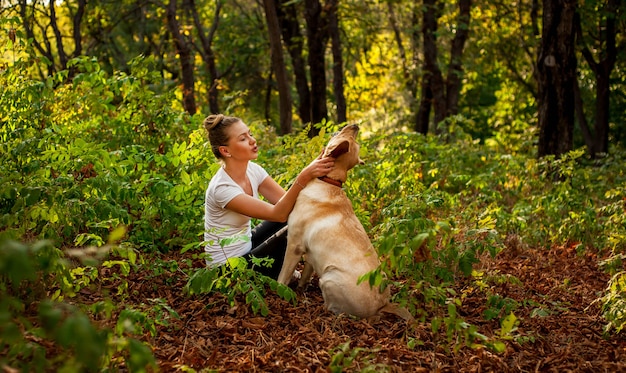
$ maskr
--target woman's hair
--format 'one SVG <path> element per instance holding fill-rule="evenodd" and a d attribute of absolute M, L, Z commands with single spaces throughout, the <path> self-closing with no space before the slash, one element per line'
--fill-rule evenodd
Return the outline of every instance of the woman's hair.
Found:
<path fill-rule="evenodd" d="M 219 151 L 219 147 L 227 145 L 229 139 L 227 129 L 233 124 L 242 120 L 240 118 L 227 116 L 220 114 L 212 114 L 205 118 L 203 122 L 203 126 L 207 131 L 213 154 L 219 159 L 224 158 Z"/>

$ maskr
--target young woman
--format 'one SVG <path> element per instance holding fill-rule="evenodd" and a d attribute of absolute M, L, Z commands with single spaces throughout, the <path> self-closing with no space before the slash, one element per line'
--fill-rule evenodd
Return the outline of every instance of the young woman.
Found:
<path fill-rule="evenodd" d="M 273 278 L 277 278 L 281 268 L 286 248 L 286 222 L 289 214 L 293 208 L 299 193 L 311 179 L 324 176 L 332 170 L 334 163 L 333 158 L 317 158 L 301 171 L 290 188 L 286 191 L 260 166 L 252 161 L 257 159 L 258 155 L 257 143 L 248 127 L 241 119 L 218 114 L 208 116 L 202 124 L 208 133 L 212 151 L 223 165 L 212 178 L 205 193 L 205 229 L 204 238 L 207 243 L 205 250 L 209 255 L 207 265 L 213 266 L 225 263 L 227 258 L 243 256 L 268 257 L 275 258 L 272 268 L 255 268 L 261 272 Z M 251 217 L 264 220 L 251 231 Z M 266 201 L 259 199 L 262 195 Z"/>

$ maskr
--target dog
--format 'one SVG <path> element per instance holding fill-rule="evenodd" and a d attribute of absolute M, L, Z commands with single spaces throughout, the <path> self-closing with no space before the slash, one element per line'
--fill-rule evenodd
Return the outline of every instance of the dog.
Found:
<path fill-rule="evenodd" d="M 288 243 L 278 282 L 287 285 L 298 263 L 304 257 L 305 265 L 298 287 L 302 288 L 309 280 L 313 272 L 317 273 L 326 308 L 337 314 L 346 313 L 361 318 L 371 318 L 380 316 L 382 312 L 395 314 L 406 320 L 414 319 L 408 310 L 390 302 L 390 292 L 388 288 L 381 292 L 378 287 L 371 287 L 366 280 L 357 285 L 360 276 L 378 268 L 380 260 L 365 230 L 355 214 L 351 203 L 341 186 L 346 181 L 348 171 L 358 164 L 364 163 L 359 156 L 360 145 L 355 141 L 360 127 L 354 124 L 346 126 L 337 134 L 331 138 L 322 156 L 335 158 L 334 168 L 327 176 L 310 181 L 302 190 L 288 219 Z"/>

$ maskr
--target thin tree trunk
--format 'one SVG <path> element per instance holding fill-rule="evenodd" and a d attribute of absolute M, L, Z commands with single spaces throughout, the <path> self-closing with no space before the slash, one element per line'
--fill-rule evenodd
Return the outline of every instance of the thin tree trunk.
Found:
<path fill-rule="evenodd" d="M 601 34 L 602 39 L 605 49 L 600 55 L 604 57 L 598 62 L 596 62 L 588 46 L 584 44 L 583 39 L 580 15 L 576 13 L 576 27 L 579 43 L 582 47 L 582 54 L 591 69 L 594 73 L 596 80 L 596 95 L 593 145 L 589 150 L 593 158 L 600 153 L 608 153 L 609 137 L 610 83 L 610 76 L 614 68 L 617 58 L 616 37 L 615 18 L 619 5 L 619 0 L 610 0 L 603 11 L 606 13 L 604 26 L 600 20 L 598 29 L 604 30 Z"/>
<path fill-rule="evenodd" d="M 424 41 L 424 75 L 423 79 L 427 79 L 430 95 L 426 94 L 422 94 L 422 99 L 430 98 L 434 112 L 435 133 L 440 133 L 439 123 L 443 121 L 446 117 L 446 111 L 445 86 L 441 71 L 438 66 L 438 51 L 436 35 L 441 4 L 437 4 L 437 0 L 425 0 L 424 4 L 422 33 Z M 420 108 L 424 108 L 427 102 L 420 102 Z M 422 113 L 418 113 L 418 118 L 423 118 L 426 116 Z M 421 128 L 425 128 L 422 123 Z"/>
<path fill-rule="evenodd" d="M 328 37 L 326 21 L 322 13 L 322 8 L 319 0 L 305 0 L 305 15 L 307 26 L 308 56 L 308 60 L 311 83 L 311 120 L 312 124 L 317 124 L 327 119 L 326 86 L 325 63 L 325 48 Z M 319 134 L 319 129 L 311 125 L 308 136 L 312 138 Z"/>
<path fill-rule="evenodd" d="M 86 0 L 77 0 L 77 9 L 76 13 L 72 16 L 73 29 L 74 49 L 73 56 L 76 57 L 82 55 L 82 42 L 81 25 L 84 14 L 85 14 Z"/>
<path fill-rule="evenodd" d="M 306 69 L 306 62 L 303 56 L 304 45 L 303 41 L 304 39 L 300 33 L 297 12 L 296 3 L 287 0 L 288 4 L 277 6 L 277 13 L 280 21 L 283 38 L 283 40 L 290 55 L 294 74 L 296 90 L 298 94 L 299 100 L 297 107 L 298 114 L 302 123 L 307 124 L 311 122 L 311 98 Z"/>
<path fill-rule="evenodd" d="M 219 18 L 222 6 L 222 1 L 216 1 L 216 6 L 213 20 L 207 34 L 205 35 L 203 26 L 199 16 L 197 7 L 194 0 L 188 0 L 190 4 L 189 6 L 197 33 L 201 44 L 201 55 L 209 75 L 210 83 L 207 94 L 210 112 L 214 114 L 220 113 L 219 106 L 219 95 L 218 88 L 220 76 L 218 72 L 214 54 L 212 46 L 215 34 L 219 25 Z"/>
<path fill-rule="evenodd" d="M 60 65 L 61 69 L 63 70 L 67 68 L 68 57 L 65 51 L 63 44 L 62 36 L 58 26 L 56 15 L 56 11 L 55 0 L 49 0 L 50 18 L 50 24 L 53 30 L 55 37 L 56 45 L 57 49 L 57 53 L 59 57 Z"/>
<path fill-rule="evenodd" d="M 459 13 L 455 36 L 452 42 L 450 62 L 446 82 L 446 116 L 456 115 L 458 112 L 458 105 L 462 82 L 463 67 L 462 66 L 462 56 L 465 43 L 469 35 L 471 0 L 458 0 Z"/>
<path fill-rule="evenodd" d="M 596 73 L 596 91 L 595 120 L 594 127 L 596 138 L 594 152 L 594 156 L 608 153 L 609 137 L 609 124 L 610 102 L 610 75 L 612 70 L 612 66 L 610 67 L 605 63 L 601 63 L 598 73 Z"/>
<path fill-rule="evenodd" d="M 273 61 L 270 65 L 269 71 L 267 72 L 267 76 L 265 88 L 264 107 L 264 111 L 265 119 L 267 123 L 272 123 L 271 108 L 272 87 L 273 75 L 274 68 L 273 67 Z"/>
<path fill-rule="evenodd" d="M 417 66 L 419 66 L 420 62 L 419 58 L 421 49 L 420 48 L 421 32 L 419 25 L 419 12 L 420 6 L 414 5 L 412 10 L 411 19 L 411 40 L 412 66 L 407 77 L 410 82 L 406 84 L 411 93 L 411 97 L 415 99 L 411 104 L 412 107 L 418 102 L 417 97 L 419 84 L 418 83 L 419 79 Z M 416 128 L 417 124 L 418 120 L 416 120 Z"/>
<path fill-rule="evenodd" d="M 584 106 L 579 85 L 577 80 L 574 84 L 574 89 L 575 111 L 577 120 L 583 136 L 584 141 L 587 147 L 587 152 L 593 157 L 594 148 L 595 146 L 594 141 L 595 141 L 588 124 L 584 111 Z"/>
<path fill-rule="evenodd" d="M 180 30 L 180 26 L 176 17 L 177 9 L 177 0 L 170 0 L 166 10 L 167 26 L 173 38 L 176 49 L 179 56 L 182 77 L 183 105 L 185 111 L 192 115 L 196 113 L 195 92 L 194 66 L 193 65 L 191 50 Z"/>
<path fill-rule="evenodd" d="M 422 80 L 421 89 L 421 97 L 419 101 L 419 107 L 417 112 L 416 119 L 415 131 L 424 135 L 428 134 L 430 119 L 430 115 L 432 103 L 432 93 L 430 87 L 430 81 L 429 76 L 424 76 Z"/>
<path fill-rule="evenodd" d="M 264 0 L 264 5 L 270 43 L 272 63 L 273 70 L 275 74 L 278 88 L 279 96 L 280 128 L 281 135 L 291 133 L 292 129 L 292 100 L 282 49 L 281 35 L 276 8 L 275 0 Z"/>
<path fill-rule="evenodd" d="M 402 64 L 403 75 L 408 91 L 411 92 L 411 97 L 415 97 L 417 90 L 417 81 L 414 73 L 416 69 L 412 66 L 417 66 L 416 55 L 417 55 L 416 51 L 418 50 L 417 44 L 419 40 L 419 32 L 416 31 L 411 33 L 411 43 L 413 55 L 413 59 L 411 63 L 409 63 L 406 50 L 402 38 L 402 34 L 397 23 L 396 14 L 393 2 L 388 2 L 387 5 L 389 17 L 389 21 L 392 29 L 394 32 L 394 39 L 398 48 L 399 53 Z M 416 10 L 412 14 L 412 25 L 414 30 L 418 30 Z"/>
<path fill-rule="evenodd" d="M 343 64 L 338 15 L 338 0 L 329 0 L 328 4 L 329 6 L 329 32 L 331 39 L 331 44 L 333 59 L 333 85 L 335 96 L 337 115 L 337 123 L 345 123 L 347 120 L 347 106 L 344 92 L 343 71 Z"/>
<path fill-rule="evenodd" d="M 43 35 L 45 35 L 45 33 L 35 16 L 37 3 L 25 0 L 19 0 L 19 7 L 20 17 L 27 37 L 38 52 L 53 63 L 47 64 L 47 75 L 53 75 L 56 71 L 56 66 L 53 50 L 47 37 L 44 37 L 41 43 L 35 35 L 35 26 L 39 26 Z M 42 79 L 45 79 L 45 75 L 40 71 L 40 75 Z M 32 9 L 29 13 L 29 4 Z M 36 68 L 40 68 L 38 64 Z"/>

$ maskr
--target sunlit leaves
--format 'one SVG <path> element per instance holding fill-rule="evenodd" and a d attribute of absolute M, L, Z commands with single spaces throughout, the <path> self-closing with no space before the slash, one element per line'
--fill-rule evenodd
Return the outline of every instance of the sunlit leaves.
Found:
<path fill-rule="evenodd" d="M 7 227 L 18 235 L 27 233 L 70 242 L 77 237 L 107 237 L 109 228 L 99 223 L 113 219 L 128 226 L 132 224 L 134 234 L 129 237 L 135 243 L 160 249 L 177 244 L 177 234 L 194 236 L 202 228 L 194 207 L 202 204 L 205 175 L 200 175 L 200 165 L 209 163 L 198 136 L 190 136 L 194 146 L 186 141 L 177 141 L 163 134 L 176 132 L 162 123 L 182 129 L 180 118 L 183 114 L 170 108 L 168 94 L 156 95 L 142 84 L 150 79 L 151 69 L 141 69 L 150 62 L 135 61 L 133 65 L 138 76 L 108 76 L 93 59 L 84 58 L 70 61 L 78 73 L 71 83 L 65 83 L 60 71 L 57 89 L 37 91 L 39 96 L 29 96 L 32 104 L 23 103 L 25 108 L 44 104 L 52 114 L 40 120 L 40 111 L 14 111 L 16 128 L 3 127 L 0 133 L 5 139 L 0 145 L 11 156 L 3 166 L 3 179 L 12 183 L 3 184 L 0 193 L 3 198 L 1 218 Z M 163 240 L 154 236 L 154 226 L 165 227 Z M 31 91 L 13 87 L 3 95 Z M 176 216 L 187 222 L 176 221 L 162 216 Z M 127 96 L 120 97 L 120 92 L 128 92 Z M 110 105 L 114 98 L 118 106 Z"/>
<path fill-rule="evenodd" d="M 40 277 L 41 271 L 57 276 L 49 296 L 56 301 L 72 298 L 77 292 L 89 290 L 97 281 L 115 280 L 111 294 L 127 300 L 130 285 L 127 278 L 137 266 L 149 266 L 156 272 L 164 269 L 155 263 L 143 263 L 138 253 L 181 249 L 181 253 L 204 260 L 201 240 L 204 191 L 210 178 L 221 165 L 214 161 L 199 125 L 202 118 L 182 115 L 171 107 L 172 96 L 147 91 L 152 75 L 148 65 L 136 60 L 137 77 L 120 73 L 112 77 L 89 61 L 73 61 L 80 74 L 65 87 L 62 74 L 45 83 L 29 82 L 7 72 L 3 77 L 17 83 L 2 94 L 0 105 L 7 125 L 0 128 L 0 145 L 4 161 L 0 166 L 0 215 L 3 237 L 51 239 L 60 246 L 91 256 L 91 247 L 111 249 L 110 256 L 85 265 L 72 268 L 63 264 L 58 252 L 49 248 L 41 269 L 29 259 L 32 251 L 25 245 L 10 248 L 11 258 L 1 257 L 0 268 L 13 282 L 3 284 L 5 290 Z M 381 267 L 359 278 L 369 286 L 391 287 L 396 300 L 403 303 L 422 320 L 462 346 L 484 345 L 500 353 L 511 335 L 516 338 L 515 323 L 523 323 L 519 306 L 506 297 L 488 293 L 490 282 L 474 280 L 478 290 L 485 293 L 485 319 L 497 321 L 504 332 L 485 338 L 462 318 L 463 295 L 452 291 L 454 281 L 473 281 L 472 274 L 486 254 L 493 256 L 508 248 L 503 241 L 514 235 L 523 246 L 539 250 L 549 246 L 570 245 L 578 250 L 592 248 L 612 255 L 601 267 L 612 274 L 620 272 L 626 243 L 623 155 L 619 152 L 591 164 L 580 149 L 557 160 L 550 158 L 537 160 L 529 150 L 527 126 L 516 113 L 528 101 L 520 100 L 494 114 L 494 122 L 507 127 L 518 136 L 497 136 L 483 145 L 465 132 L 476 124 L 475 119 L 457 115 L 450 120 L 454 132 L 442 137 L 395 132 L 361 133 L 361 156 L 367 162 L 352 169 L 343 188 L 381 257 Z M 290 288 L 260 276 L 241 259 L 233 259 L 220 268 L 201 268 L 189 274 L 186 290 L 193 296 L 210 292 L 221 293 L 227 303 L 246 303 L 254 313 L 266 315 L 272 312 L 264 301 L 270 291 L 292 303 L 298 298 Z M 253 122 L 261 150 L 258 160 L 285 188 L 305 165 L 317 156 L 337 124 L 321 124 L 321 137 L 309 140 L 306 131 L 280 138 L 259 122 Z M 154 333 L 160 322 L 172 317 L 165 304 L 152 302 L 128 311 L 115 334 Z M 621 280 L 616 277 L 603 300 L 612 331 L 623 326 Z M 0 299 L 3 320 L 9 320 L 26 305 L 20 299 Z M 104 301 L 92 307 L 94 313 L 115 317 L 122 311 L 111 302 Z M 46 311 L 46 329 L 65 321 L 55 308 Z M 12 341 L 20 338 L 20 329 L 8 325 L 2 337 Z M 546 316 L 551 311 L 540 305 L 531 305 L 530 317 Z M 119 340 L 120 345 L 140 353 L 144 348 L 129 340 Z M 83 330 L 89 339 L 90 328 L 81 319 L 70 325 Z M 241 239 L 229 236 L 222 244 Z M 512 311 L 518 317 L 511 328 Z M 504 86 L 501 94 L 512 93 Z"/>
<path fill-rule="evenodd" d="M 201 294 L 217 292 L 225 295 L 231 305 L 235 304 L 236 297 L 243 297 L 245 302 L 252 309 L 253 313 L 267 316 L 270 311 L 264 298 L 267 286 L 282 298 L 295 304 L 296 299 L 295 292 L 290 288 L 279 283 L 275 280 L 262 275 L 248 265 L 267 265 L 267 259 L 252 258 L 252 263 L 241 257 L 228 258 L 228 262 L 218 267 L 198 269 L 192 273 L 185 287 L 185 291 L 191 294 Z"/>
<path fill-rule="evenodd" d="M 613 332 L 618 333 L 622 331 L 626 325 L 626 272 L 622 271 L 613 276 L 610 282 L 605 294 L 601 299 L 603 304 L 602 307 L 603 315 L 607 321 L 607 323 L 604 328 L 606 333 Z"/>

